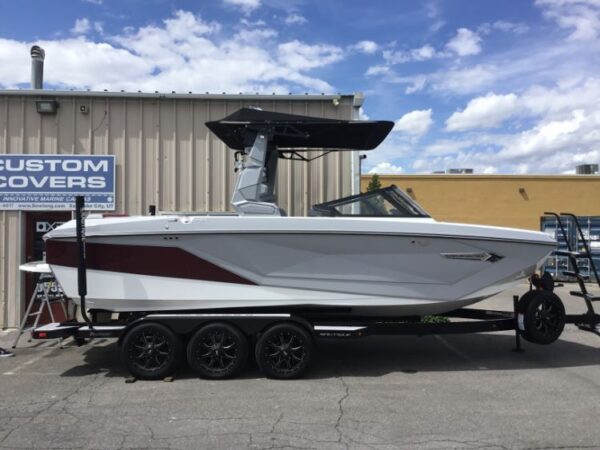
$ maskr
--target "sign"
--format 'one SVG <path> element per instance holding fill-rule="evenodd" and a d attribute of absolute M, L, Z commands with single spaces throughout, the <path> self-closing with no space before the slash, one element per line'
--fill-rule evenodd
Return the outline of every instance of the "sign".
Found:
<path fill-rule="evenodd" d="M 75 208 L 75 195 L 81 195 L 85 197 L 86 210 L 115 210 L 115 155 L 7 155 L 0 155 L 0 210 L 71 210 Z"/>

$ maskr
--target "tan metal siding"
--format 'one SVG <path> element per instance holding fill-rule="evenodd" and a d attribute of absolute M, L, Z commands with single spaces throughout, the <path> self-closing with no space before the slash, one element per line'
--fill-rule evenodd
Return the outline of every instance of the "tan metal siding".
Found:
<path fill-rule="evenodd" d="M 109 154 L 117 156 L 116 177 L 117 200 L 116 213 L 145 214 L 152 203 L 163 211 L 231 211 L 229 204 L 236 178 L 233 165 L 234 152 L 229 149 L 204 126 L 206 121 L 219 119 L 243 106 L 257 106 L 266 110 L 347 119 L 353 118 L 352 96 L 341 96 L 339 106 L 335 106 L 330 97 L 312 98 L 277 96 L 273 98 L 240 96 L 240 98 L 189 96 L 174 97 L 108 95 L 56 94 L 60 106 L 56 115 L 39 115 L 35 107 L 36 96 L 19 94 L 3 95 L 0 91 L 0 153 L 51 154 Z M 352 193 L 351 153 L 333 153 L 310 163 L 281 161 L 277 187 L 278 203 L 291 215 L 305 215 L 310 205 Z M 25 214 L 13 211 L 0 211 L 0 327 L 17 326 L 23 307 L 21 293 L 23 280 L 17 266 L 23 262 Z M 87 106 L 87 113 L 80 112 L 80 105 Z M 309 152 L 312 158 L 320 152 Z"/>

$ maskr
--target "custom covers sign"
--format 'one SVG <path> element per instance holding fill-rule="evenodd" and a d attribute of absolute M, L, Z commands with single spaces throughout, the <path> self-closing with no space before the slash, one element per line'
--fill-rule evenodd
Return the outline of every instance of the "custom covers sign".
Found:
<path fill-rule="evenodd" d="M 86 210 L 115 210 L 115 155 L 42 155 L 6 154 L 0 156 L 0 210 L 72 210 L 75 206 L 75 195 L 85 195 Z"/>

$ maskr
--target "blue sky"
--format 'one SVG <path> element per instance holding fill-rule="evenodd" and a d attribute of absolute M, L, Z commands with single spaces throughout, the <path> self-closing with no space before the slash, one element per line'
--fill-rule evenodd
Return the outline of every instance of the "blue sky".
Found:
<path fill-rule="evenodd" d="M 600 163 L 600 0 L 426 0 L 422 1 L 278 0 L 224 0 L 200 1 L 125 0 L 0 1 L 0 88 L 27 88 L 29 77 L 29 46 L 40 43 L 46 50 L 46 87 L 102 90 L 202 92 L 350 93 L 360 91 L 367 95 L 362 114 L 367 118 L 395 120 L 395 129 L 378 150 L 369 153 L 366 169 L 382 173 L 424 173 L 456 167 L 470 167 L 481 173 L 570 173 L 578 163 Z"/>

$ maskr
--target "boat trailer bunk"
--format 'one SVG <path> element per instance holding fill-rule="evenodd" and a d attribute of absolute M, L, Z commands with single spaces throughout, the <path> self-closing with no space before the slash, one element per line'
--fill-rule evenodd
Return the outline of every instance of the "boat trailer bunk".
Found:
<path fill-rule="evenodd" d="M 134 377 L 144 379 L 158 379 L 167 377 L 173 372 L 184 355 L 192 369 L 205 378 L 217 379 L 231 377 L 244 367 L 252 348 L 259 369 L 268 377 L 283 379 L 298 377 L 306 369 L 312 356 L 314 340 L 321 338 L 352 339 L 375 335 L 415 335 L 419 336 L 507 331 L 515 330 L 515 351 L 521 351 L 521 337 L 530 342 L 545 345 L 556 341 L 562 333 L 565 324 L 575 324 L 579 329 L 600 335 L 600 315 L 596 314 L 592 304 L 600 299 L 589 293 L 585 284 L 586 279 L 579 272 L 576 259 L 591 255 L 586 244 L 586 254 L 574 252 L 569 248 L 565 255 L 572 259 L 574 272 L 567 274 L 577 279 L 580 290 L 570 292 L 573 296 L 583 298 L 587 306 L 587 313 L 567 316 L 562 300 L 553 292 L 554 282 L 549 274 L 532 277 L 530 290 L 520 297 L 513 296 L 513 311 L 503 311 L 463 308 L 443 314 L 428 317 L 374 318 L 349 316 L 350 309 L 314 310 L 299 309 L 221 310 L 198 312 L 157 313 L 153 312 L 125 315 L 118 320 L 100 321 L 98 312 L 92 312 L 92 321 L 85 312 L 86 281 L 85 272 L 84 233 L 82 216 L 83 200 L 77 202 L 78 240 L 80 245 L 79 290 L 83 322 L 54 323 L 35 328 L 32 332 L 33 339 L 53 339 L 73 337 L 78 344 L 94 338 L 118 338 L 123 362 Z M 561 215 L 554 214 L 562 229 Z"/>

